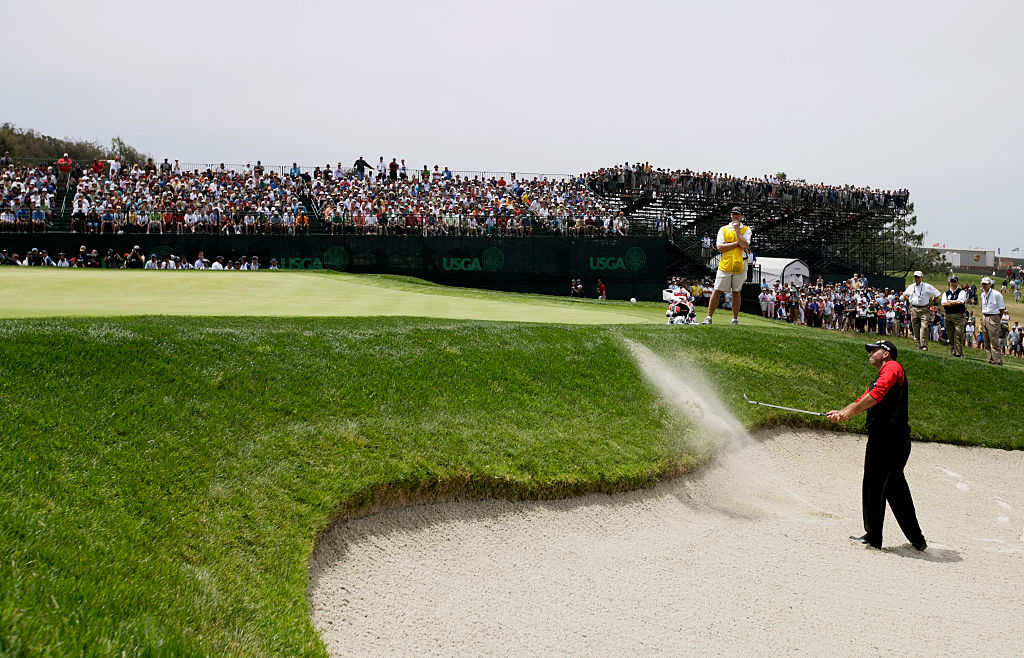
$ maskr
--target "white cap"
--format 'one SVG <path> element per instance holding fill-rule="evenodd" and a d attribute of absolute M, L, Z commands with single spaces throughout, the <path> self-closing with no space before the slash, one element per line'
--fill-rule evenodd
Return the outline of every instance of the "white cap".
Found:
<path fill-rule="evenodd" d="M 981 282 L 982 284 L 986 284 L 993 285 L 993 280 L 989 277 L 987 276 L 982 278 Z"/>
<path fill-rule="evenodd" d="M 918 270 L 913 273 L 914 278 L 915 277 L 923 277 L 923 275 L 922 271 Z"/>

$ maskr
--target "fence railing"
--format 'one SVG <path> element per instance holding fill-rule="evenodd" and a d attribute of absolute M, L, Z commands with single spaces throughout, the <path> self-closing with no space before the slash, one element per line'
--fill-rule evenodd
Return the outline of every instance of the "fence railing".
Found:
<path fill-rule="evenodd" d="M 183 172 L 224 171 L 239 173 L 252 170 L 259 165 L 266 174 L 291 175 L 294 167 L 297 174 L 311 174 L 318 169 L 328 169 L 332 172 L 337 171 L 337 164 L 291 165 L 264 164 L 260 161 L 241 163 L 191 161 L 185 162 L 168 159 L 167 165 L 171 172 L 179 171 Z M 463 178 L 498 179 L 526 181 L 535 179 L 539 180 L 560 181 L 583 177 L 579 174 L 531 172 L 504 170 L 461 170 L 450 170 L 453 177 L 457 175 Z M 17 164 L 56 166 L 56 162 L 60 158 L 59 154 L 49 158 L 27 158 L 17 157 L 11 159 Z M 408 167 L 407 178 L 421 178 L 423 169 Z M 87 170 L 96 160 L 80 160 L 75 164 Z M 376 177 L 378 173 L 375 165 L 365 169 L 365 175 Z M 355 166 L 341 165 L 345 175 L 354 175 Z M 164 162 L 154 160 L 153 164 L 159 173 Z M 433 174 L 433 165 L 428 166 L 429 175 Z M 132 165 L 125 165 L 124 171 L 130 171 Z M 140 169 L 147 163 L 138 163 Z"/>

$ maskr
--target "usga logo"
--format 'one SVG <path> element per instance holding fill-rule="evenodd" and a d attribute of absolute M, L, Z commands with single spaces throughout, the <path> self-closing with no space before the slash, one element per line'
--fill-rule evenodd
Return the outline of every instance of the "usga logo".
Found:
<path fill-rule="evenodd" d="M 626 269 L 623 259 L 619 257 L 592 257 L 590 259 L 590 269 L 595 270 L 622 270 Z"/>
<path fill-rule="evenodd" d="M 482 267 L 478 258 L 443 258 L 442 263 L 443 269 L 447 271 L 481 271 Z"/>
<path fill-rule="evenodd" d="M 442 268 L 446 271 L 480 271 L 484 270 L 493 272 L 500 271 L 504 265 L 504 253 L 499 247 L 489 247 L 484 250 L 479 258 L 461 258 L 447 257 L 442 259 Z"/>
<path fill-rule="evenodd" d="M 297 257 L 283 257 L 279 259 L 281 269 L 323 269 L 323 265 L 320 258 Z"/>
<path fill-rule="evenodd" d="M 635 246 L 628 248 L 623 257 L 590 257 L 590 269 L 595 270 L 623 270 L 627 269 L 636 270 L 642 269 L 646 263 L 646 254 L 643 249 Z"/>

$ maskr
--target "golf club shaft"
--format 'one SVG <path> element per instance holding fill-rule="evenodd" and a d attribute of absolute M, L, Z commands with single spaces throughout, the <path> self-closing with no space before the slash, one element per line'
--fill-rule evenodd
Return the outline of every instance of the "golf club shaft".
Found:
<path fill-rule="evenodd" d="M 759 402 L 751 400 L 745 395 L 744 396 L 745 400 L 752 404 L 774 408 L 816 416 L 825 416 L 826 414 L 822 412 L 817 412 L 793 408 L 777 405 Z"/>

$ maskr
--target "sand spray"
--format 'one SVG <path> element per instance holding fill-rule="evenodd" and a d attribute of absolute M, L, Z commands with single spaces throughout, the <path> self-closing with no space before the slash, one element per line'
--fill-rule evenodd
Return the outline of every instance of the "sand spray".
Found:
<path fill-rule="evenodd" d="M 794 490 L 783 475 L 773 468 L 762 447 L 730 412 L 716 395 L 714 386 L 697 366 L 680 355 L 669 364 L 645 346 L 628 339 L 623 340 L 644 376 L 668 404 L 672 412 L 686 416 L 696 425 L 696 431 L 685 447 L 701 456 L 714 455 L 707 468 L 715 471 L 715 478 L 704 478 L 689 491 L 692 504 L 736 516 L 751 518 L 805 513 L 810 509 L 822 516 L 830 516 Z"/>

